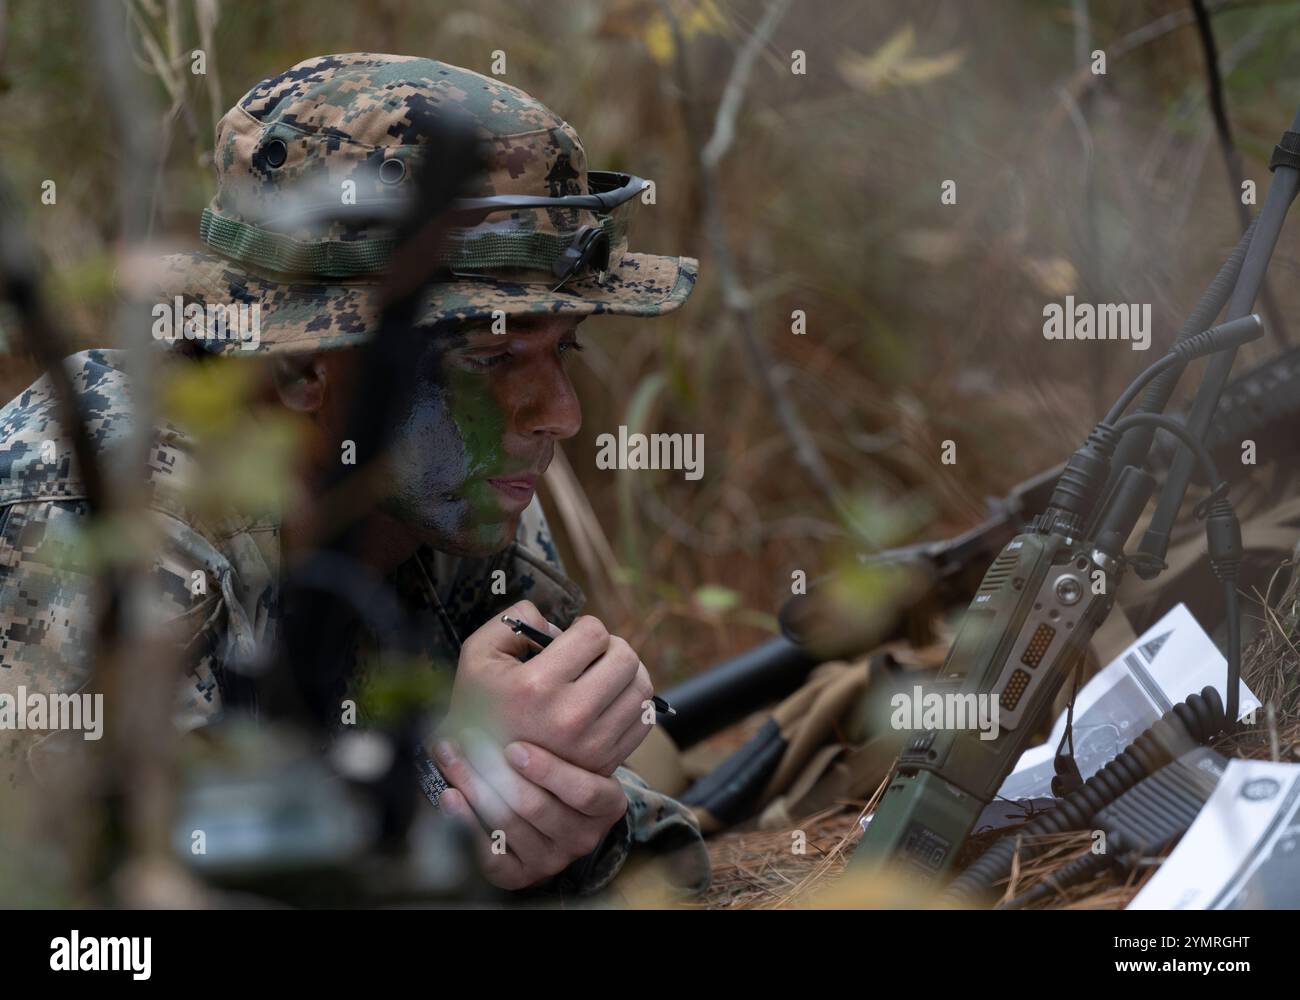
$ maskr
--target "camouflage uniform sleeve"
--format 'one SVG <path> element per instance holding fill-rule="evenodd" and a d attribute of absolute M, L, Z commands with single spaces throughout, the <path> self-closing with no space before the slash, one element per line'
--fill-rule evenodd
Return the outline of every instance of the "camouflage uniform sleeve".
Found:
<path fill-rule="evenodd" d="M 90 661 L 85 646 L 93 639 L 95 618 L 93 580 L 75 565 L 79 527 L 86 509 L 83 500 L 18 502 L 0 508 L 0 697 L 13 704 L 30 695 L 73 694 L 88 681 Z M 0 730 L 0 781 L 13 785 L 28 771 L 30 754 L 34 746 L 52 733 L 4 728 Z"/>
<path fill-rule="evenodd" d="M 680 802 L 651 788 L 642 778 L 628 768 L 622 767 L 615 772 L 629 799 L 628 819 L 632 844 L 650 848 L 667 860 L 672 883 L 691 892 L 701 892 L 709 887 L 711 875 L 709 858 L 698 822 L 693 813 Z"/>
<path fill-rule="evenodd" d="M 667 877 L 673 886 L 686 893 L 700 893 L 710 885 L 710 863 L 698 823 L 690 811 L 675 800 L 650 788 L 636 773 L 621 766 L 614 773 L 628 799 L 628 812 L 609 832 L 594 853 L 575 862 L 548 887 L 557 891 L 589 896 L 605 889 L 613 882 L 636 849 L 651 853 L 665 862 Z"/>
<path fill-rule="evenodd" d="M 102 599 L 93 568 L 87 564 L 84 530 L 88 513 L 84 500 L 19 502 L 0 508 L 0 696 L 61 695 L 76 693 L 89 681 L 93 664 L 98 601 Z M 148 587 L 152 624 L 177 650 L 178 688 L 174 719 L 184 732 L 207 723 L 221 707 L 214 672 L 217 646 L 209 640 L 226 618 L 221 592 L 194 595 L 188 588 L 196 571 L 212 572 L 204 560 L 171 542 L 191 533 L 167 515 L 156 515 L 169 542 L 156 554 Z M 74 734 L 52 731 L 0 730 L 0 782 L 16 784 L 29 774 L 40 780 L 48 754 L 57 753 Z"/>

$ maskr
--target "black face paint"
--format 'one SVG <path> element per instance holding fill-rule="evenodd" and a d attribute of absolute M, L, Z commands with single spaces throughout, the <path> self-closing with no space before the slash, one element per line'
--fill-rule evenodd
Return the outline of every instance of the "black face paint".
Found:
<path fill-rule="evenodd" d="M 464 331 L 436 330 L 416 332 L 427 339 L 415 361 L 419 373 L 407 407 L 399 417 L 392 446 L 393 490 L 385 509 L 407 524 L 429 535 L 431 543 L 441 550 L 468 555 L 485 555 L 503 548 L 513 536 L 518 514 L 505 510 L 487 478 L 508 471 L 504 443 L 508 417 L 494 396 L 490 376 L 449 363 L 449 353 L 464 347 L 469 337 Z"/>

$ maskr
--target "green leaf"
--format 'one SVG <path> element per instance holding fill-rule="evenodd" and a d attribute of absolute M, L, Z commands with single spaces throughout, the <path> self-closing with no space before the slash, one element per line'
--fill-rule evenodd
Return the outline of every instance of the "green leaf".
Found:
<path fill-rule="evenodd" d="M 708 584 L 697 589 L 693 596 L 693 601 L 698 608 L 709 613 L 724 614 L 740 605 L 740 596 L 737 592 L 723 586 L 714 584 Z"/>

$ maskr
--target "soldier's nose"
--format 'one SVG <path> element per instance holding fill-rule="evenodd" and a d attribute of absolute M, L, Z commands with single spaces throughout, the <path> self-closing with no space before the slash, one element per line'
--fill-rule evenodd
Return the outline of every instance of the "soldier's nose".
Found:
<path fill-rule="evenodd" d="M 523 435 L 545 435 L 561 439 L 573 437 L 581 427 L 581 408 L 577 394 L 566 372 L 557 362 L 543 366 L 529 366 L 542 369 L 532 371 L 527 389 L 515 411 L 516 430 Z"/>

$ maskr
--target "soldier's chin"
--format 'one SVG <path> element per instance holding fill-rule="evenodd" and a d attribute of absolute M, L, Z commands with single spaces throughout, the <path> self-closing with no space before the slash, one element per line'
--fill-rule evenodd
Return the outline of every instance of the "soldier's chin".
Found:
<path fill-rule="evenodd" d="M 463 519 L 453 528 L 435 523 L 426 525 L 427 541 L 437 550 L 464 557 L 481 558 L 493 555 L 505 549 L 513 542 L 521 514 L 509 514 L 487 521 L 469 516 Z"/>
<path fill-rule="evenodd" d="M 506 521 L 476 525 L 436 546 L 440 550 L 458 556 L 481 558 L 493 555 L 502 551 L 513 542 L 519 519 L 517 514 Z"/>
<path fill-rule="evenodd" d="M 422 542 L 439 551 L 466 557 L 486 557 L 502 551 L 513 541 L 521 514 L 503 511 L 476 512 L 473 506 L 462 497 L 442 493 L 434 502 L 414 503 L 390 502 L 384 505 L 388 512 L 417 534 Z"/>

